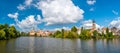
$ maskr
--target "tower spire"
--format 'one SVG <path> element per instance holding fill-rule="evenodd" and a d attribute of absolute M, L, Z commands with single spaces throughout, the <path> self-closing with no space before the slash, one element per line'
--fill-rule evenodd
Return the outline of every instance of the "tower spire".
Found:
<path fill-rule="evenodd" d="M 96 28 L 96 25 L 95 20 L 92 20 L 92 27 L 95 31 Z"/>

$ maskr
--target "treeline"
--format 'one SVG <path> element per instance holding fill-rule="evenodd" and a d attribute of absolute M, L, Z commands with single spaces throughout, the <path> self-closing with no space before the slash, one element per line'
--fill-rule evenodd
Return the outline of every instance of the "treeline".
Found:
<path fill-rule="evenodd" d="M 72 30 L 67 30 L 61 29 L 59 32 L 59 30 L 52 34 L 52 37 L 59 38 L 75 38 L 88 39 L 95 38 L 95 39 L 108 38 L 119 38 L 119 36 L 114 36 L 112 32 L 111 33 L 108 27 L 105 31 L 101 31 L 101 32 L 97 30 L 93 30 L 93 31 L 89 29 L 83 29 L 83 28 L 82 26 L 79 32 L 78 29 L 74 26 L 70 29 Z M 79 35 L 79 33 L 80 33 L 80 34 Z"/>
<path fill-rule="evenodd" d="M 27 34 L 23 32 L 21 33 L 17 30 L 16 29 L 14 26 L 10 26 L 7 24 L 2 25 L 4 24 L 0 24 L 0 40 L 2 40 L 14 38 L 18 37 L 22 35 L 27 35 Z"/>
<path fill-rule="evenodd" d="M 62 28 L 60 32 L 59 30 L 57 31 L 53 34 L 52 33 L 52 37 L 59 38 L 78 38 L 79 37 L 77 33 L 77 28 L 75 26 L 70 30 L 72 31 L 69 30 L 67 31 L 63 29 Z"/>
<path fill-rule="evenodd" d="M 81 32 L 78 36 L 80 37 L 78 38 L 84 39 L 88 39 L 92 38 L 97 39 L 102 39 L 107 38 L 107 39 L 111 38 L 115 38 L 116 37 L 112 34 L 114 33 L 110 31 L 109 28 L 105 28 L 107 29 L 102 31 L 98 30 L 93 30 L 93 31 L 89 29 L 83 29 L 83 27 L 81 28 Z"/>

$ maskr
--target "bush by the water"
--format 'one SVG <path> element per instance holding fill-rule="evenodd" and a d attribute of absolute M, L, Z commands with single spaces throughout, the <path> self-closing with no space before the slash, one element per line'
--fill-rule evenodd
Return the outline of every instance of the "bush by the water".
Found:
<path fill-rule="evenodd" d="M 7 24 L 2 25 L 4 24 L 0 24 L 0 40 L 3 39 L 1 40 L 6 39 L 15 38 L 20 36 L 24 34 L 26 33 L 21 33 L 17 30 L 16 29 L 14 26 L 10 26 Z"/>

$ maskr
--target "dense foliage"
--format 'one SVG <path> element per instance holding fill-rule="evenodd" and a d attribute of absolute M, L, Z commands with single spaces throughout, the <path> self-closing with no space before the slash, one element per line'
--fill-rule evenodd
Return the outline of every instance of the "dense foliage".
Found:
<path fill-rule="evenodd" d="M 100 38 L 113 38 L 117 36 L 113 36 L 113 33 L 109 31 L 109 28 L 106 29 L 105 31 L 91 30 L 91 29 L 83 29 L 83 27 L 82 26 L 80 32 L 77 29 L 75 26 L 72 27 L 71 30 L 65 30 L 63 29 L 61 31 L 58 30 L 58 31 L 54 32 L 53 34 L 52 37 L 55 37 L 55 38 L 81 38 L 81 39 L 90 39 L 90 38 L 94 38 L 94 39 L 100 39 Z M 79 34 L 80 33 L 80 34 Z"/>
<path fill-rule="evenodd" d="M 113 36 L 113 32 L 110 31 L 109 28 L 105 28 L 107 29 L 105 31 L 101 31 L 101 32 L 97 30 L 86 29 L 85 30 L 82 26 L 80 31 L 78 31 L 78 29 L 74 26 L 70 29 L 72 30 L 67 30 L 61 29 L 59 32 L 59 30 L 53 33 L 51 36 L 57 38 L 75 38 L 88 39 L 92 38 L 96 39 L 103 38 L 119 38 L 120 36 Z M 5 25 L 0 24 L 0 40 L 14 38 L 21 36 L 28 36 L 29 34 L 24 32 L 20 32 L 17 30 L 16 29 L 14 26 L 8 26 L 8 24 L 3 24 Z"/>
<path fill-rule="evenodd" d="M 78 34 L 77 33 L 77 29 L 74 25 L 73 29 L 72 27 L 71 30 L 66 30 L 62 29 L 60 32 L 59 30 L 55 32 L 52 36 L 52 37 L 59 38 L 79 38 Z"/>
<path fill-rule="evenodd" d="M 6 39 L 15 38 L 20 36 L 24 33 L 20 33 L 19 30 L 18 32 L 14 26 L 8 26 L 8 24 L 3 24 L 5 25 L 0 24 L 0 40 L 3 39 L 1 40 Z"/>

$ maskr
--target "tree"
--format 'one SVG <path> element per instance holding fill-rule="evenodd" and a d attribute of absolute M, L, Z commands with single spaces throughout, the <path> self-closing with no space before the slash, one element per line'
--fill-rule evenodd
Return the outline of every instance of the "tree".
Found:
<path fill-rule="evenodd" d="M 79 37 L 83 39 L 87 39 L 91 38 L 91 34 L 90 30 L 87 29 L 83 29 L 85 30 L 82 30 L 80 36 Z"/>
<path fill-rule="evenodd" d="M 93 36 L 95 39 L 98 35 L 98 33 L 96 29 L 94 32 L 93 30 Z"/>
<path fill-rule="evenodd" d="M 14 26 L 11 26 L 8 30 L 9 35 L 10 37 L 14 37 L 15 39 L 16 35 L 15 37 L 16 33 L 16 30 Z"/>
<path fill-rule="evenodd" d="M 76 32 L 77 32 L 77 29 L 74 25 L 71 29 L 71 31 Z"/>
<path fill-rule="evenodd" d="M 6 39 L 6 35 L 5 37 L 6 34 L 4 30 L 0 30 L 0 39 Z"/>
<path fill-rule="evenodd" d="M 9 28 L 9 25 L 8 24 L 4 24 L 4 28 Z"/>
<path fill-rule="evenodd" d="M 106 38 L 112 38 L 113 37 L 113 33 L 109 31 L 109 28 L 107 28 L 106 31 Z"/>
<path fill-rule="evenodd" d="M 0 30 L 4 28 L 4 27 L 1 23 L 0 26 Z"/>
<path fill-rule="evenodd" d="M 77 33 L 70 31 L 69 32 L 67 38 L 78 38 L 78 37 Z"/>
<path fill-rule="evenodd" d="M 64 31 L 66 30 L 62 29 L 62 39 L 64 36 Z"/>
<path fill-rule="evenodd" d="M 59 38 L 62 37 L 61 31 L 58 30 L 51 36 L 56 37 L 58 38 L 59 36 Z M 61 34 L 61 35 L 60 36 L 60 34 Z"/>
<path fill-rule="evenodd" d="M 69 37 L 68 32 L 69 31 L 64 31 L 64 37 L 62 38 L 67 38 L 68 35 Z"/>
<path fill-rule="evenodd" d="M 84 30 L 82 26 L 81 29 L 82 32 Z"/>
<path fill-rule="evenodd" d="M 3 24 L 5 25 L 1 24 L 0 25 L 0 39 L 4 39 L 15 38 L 20 36 L 20 32 L 16 30 L 17 29 L 13 26 L 10 26 L 10 28 L 8 24 Z"/>

